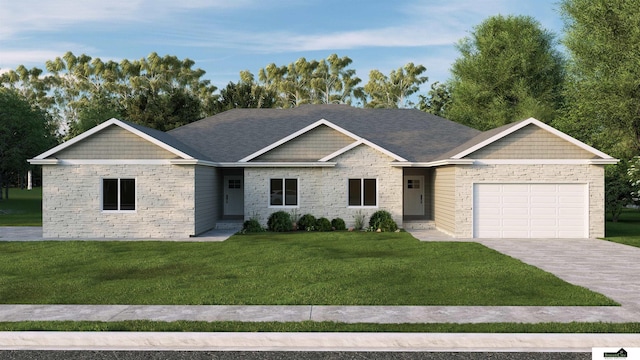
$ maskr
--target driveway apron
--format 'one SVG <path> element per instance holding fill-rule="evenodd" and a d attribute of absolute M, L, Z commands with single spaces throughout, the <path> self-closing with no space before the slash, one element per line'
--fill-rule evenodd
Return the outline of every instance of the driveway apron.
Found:
<path fill-rule="evenodd" d="M 597 239 L 473 239 L 488 247 L 551 273 L 572 284 L 581 286 L 602 294 L 620 303 L 624 308 L 636 312 L 640 311 L 640 248 Z"/>

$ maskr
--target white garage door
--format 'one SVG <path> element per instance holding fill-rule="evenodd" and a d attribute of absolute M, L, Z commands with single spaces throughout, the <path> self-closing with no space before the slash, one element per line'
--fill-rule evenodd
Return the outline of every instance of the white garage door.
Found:
<path fill-rule="evenodd" d="M 474 237 L 479 238 L 584 238 L 588 236 L 587 188 L 586 184 L 474 184 Z"/>

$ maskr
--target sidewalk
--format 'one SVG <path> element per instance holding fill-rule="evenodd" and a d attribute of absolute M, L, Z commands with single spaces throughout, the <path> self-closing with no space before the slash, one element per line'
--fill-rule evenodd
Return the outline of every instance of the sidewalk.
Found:
<path fill-rule="evenodd" d="M 277 306 L 195 305 L 0 305 L 0 322 L 35 321 L 119 321 L 140 320 L 163 321 L 167 322 L 183 320 L 190 321 L 290 322 L 313 321 L 327 321 L 349 323 L 481 323 L 502 322 L 527 323 L 558 322 L 562 323 L 579 322 L 609 322 L 613 323 L 632 322 L 640 322 L 640 313 L 620 306 L 595 307 L 579 306 L 556 307 L 550 306 L 321 306 L 315 305 Z"/>

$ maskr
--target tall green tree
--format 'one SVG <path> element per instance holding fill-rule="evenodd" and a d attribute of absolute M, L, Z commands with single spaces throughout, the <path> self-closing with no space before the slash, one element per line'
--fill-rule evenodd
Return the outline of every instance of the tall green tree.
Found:
<path fill-rule="evenodd" d="M 429 78 L 425 76 L 421 76 L 426 70 L 425 66 L 409 63 L 404 66 L 390 72 L 388 77 L 378 70 L 371 70 L 369 76 L 369 81 L 364 87 L 364 92 L 368 99 L 365 107 L 376 108 L 398 108 L 411 107 L 415 105 L 408 100 L 409 96 L 419 91 L 421 84 L 425 83 Z"/>
<path fill-rule="evenodd" d="M 564 40 L 569 56 L 568 77 L 565 95 L 567 104 L 562 118 L 555 125 L 584 141 L 598 147 L 616 157 L 629 158 L 640 154 L 640 8 L 637 2 L 625 0 L 563 0 L 561 4 L 561 10 L 565 23 L 566 34 Z"/>
<path fill-rule="evenodd" d="M 220 90 L 220 97 L 218 101 L 218 107 L 217 112 L 221 112 L 232 109 L 239 108 L 272 108 L 277 101 L 276 94 L 255 83 L 251 74 L 250 81 L 243 81 L 242 79 L 237 83 L 229 82 L 226 87 Z"/>
<path fill-rule="evenodd" d="M 41 69 L 35 68 L 28 70 L 23 66 L 0 76 L 0 85 L 18 90 L 30 101 L 39 105 L 53 115 L 65 120 L 68 128 L 73 132 L 86 127 L 88 113 L 99 115 L 97 110 L 120 114 L 124 119 L 161 130 L 168 130 L 215 113 L 217 99 L 216 88 L 203 78 L 205 71 L 194 67 L 194 61 L 169 55 L 161 56 L 154 52 L 139 60 L 106 61 L 84 54 L 77 56 L 70 51 L 62 56 L 46 62 L 47 76 Z"/>
<path fill-rule="evenodd" d="M 331 103 L 350 104 L 354 101 L 363 97 L 362 88 L 357 85 L 362 81 L 356 76 L 355 70 L 347 68 L 353 61 L 347 57 L 340 57 L 336 54 L 332 54 L 325 59 L 319 60 L 309 60 L 302 58 L 286 66 L 279 66 L 273 63 L 259 70 L 257 85 L 263 88 L 268 93 L 276 93 L 278 100 L 273 107 L 287 108 L 294 107 L 304 104 L 326 104 Z M 253 79 L 253 75 L 245 70 L 241 75 L 241 80 L 245 82 L 245 78 Z"/>
<path fill-rule="evenodd" d="M 547 123 L 555 118 L 562 102 L 561 94 L 564 74 L 564 60 L 556 48 L 556 42 L 553 34 L 543 29 L 537 21 L 527 16 L 493 16 L 476 26 L 470 36 L 460 41 L 457 47 L 461 54 L 452 67 L 452 78 L 449 83 L 451 99 L 447 112 L 450 119 L 481 130 L 485 130 L 530 117 L 534 117 Z"/>
<path fill-rule="evenodd" d="M 362 88 L 357 86 L 362 80 L 355 76 L 356 70 L 347 68 L 353 61 L 346 56 L 341 58 L 336 54 L 333 54 L 319 62 L 313 73 L 311 82 L 313 98 L 312 102 L 318 104 L 350 104 L 356 99 L 361 99 L 363 96 Z"/>
<path fill-rule="evenodd" d="M 419 99 L 418 108 L 423 111 L 442 117 L 447 117 L 447 109 L 451 101 L 451 97 L 448 85 L 444 83 L 435 82 L 431 84 L 431 88 L 426 96 L 424 95 L 419 95 Z"/>
<path fill-rule="evenodd" d="M 2 187 L 5 187 L 5 198 L 8 198 L 8 192 L 9 184 L 19 176 L 24 175 L 30 166 L 26 160 L 35 156 L 56 144 L 55 127 L 50 117 L 47 113 L 36 106 L 32 106 L 26 98 L 15 90 L 0 87 L 0 199 L 2 199 Z"/>

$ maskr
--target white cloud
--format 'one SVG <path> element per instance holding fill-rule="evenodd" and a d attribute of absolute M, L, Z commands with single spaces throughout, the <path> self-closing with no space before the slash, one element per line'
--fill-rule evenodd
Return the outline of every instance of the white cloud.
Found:
<path fill-rule="evenodd" d="M 181 11 L 192 11 L 196 9 L 215 9 L 219 10 L 251 6 L 256 0 L 186 0 L 182 1 L 168 0 L 63 0 L 54 1 L 42 0 L 24 0 L 18 1 L 0 0 L 0 40 L 25 32 L 36 31 L 53 31 L 74 26 L 78 24 L 89 23 L 115 24 L 127 22 L 149 21 L 174 14 Z"/>

